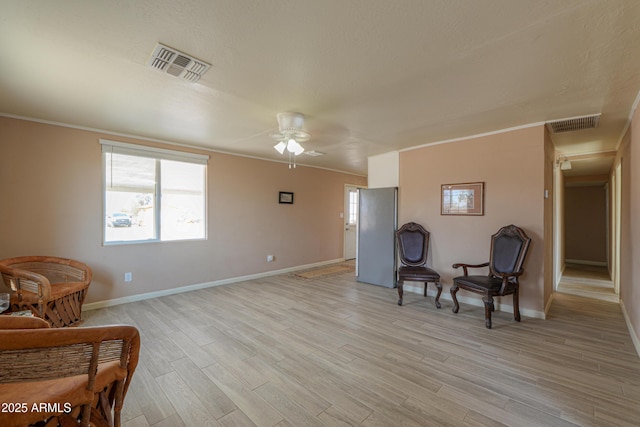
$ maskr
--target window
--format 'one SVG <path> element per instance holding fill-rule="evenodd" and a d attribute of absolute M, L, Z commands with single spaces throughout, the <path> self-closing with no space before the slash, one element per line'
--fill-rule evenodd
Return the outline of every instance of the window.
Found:
<path fill-rule="evenodd" d="M 349 189 L 349 203 L 348 222 L 347 220 L 348 225 L 354 225 L 357 223 L 358 207 L 358 193 L 357 189 Z"/>
<path fill-rule="evenodd" d="M 114 243 L 204 239 L 206 235 L 206 191 L 205 187 L 207 156 L 104 140 L 100 140 L 102 146 L 104 189 L 104 205 L 103 243 Z"/>

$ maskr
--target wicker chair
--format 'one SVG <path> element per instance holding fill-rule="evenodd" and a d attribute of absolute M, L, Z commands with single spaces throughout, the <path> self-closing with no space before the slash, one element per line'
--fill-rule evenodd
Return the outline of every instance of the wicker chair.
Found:
<path fill-rule="evenodd" d="M 4 427 L 45 425 L 50 426 L 121 426 L 120 416 L 125 396 L 138 361 L 140 343 L 137 328 L 130 326 L 116 325 L 112 326 L 51 329 L 36 322 L 47 323 L 39 319 L 11 319 L 12 316 L 0 316 L 0 401 L 9 405 L 0 414 L 0 425 Z M 15 329 L 18 323 L 25 327 L 39 329 Z"/>
<path fill-rule="evenodd" d="M 42 319 L 37 317 L 27 316 L 13 316 L 5 315 L 0 317 L 0 330 L 15 329 L 27 329 L 46 328 L 50 328 L 50 324 Z"/>
<path fill-rule="evenodd" d="M 81 313 L 84 300 L 92 279 L 92 271 L 87 265 L 81 262 L 69 259 L 47 256 L 26 256 L 0 260 L 0 271 L 5 285 L 13 291 L 11 297 L 11 307 L 13 311 L 24 310 L 31 310 L 33 314 L 47 321 L 54 327 L 77 325 L 82 320 Z"/>

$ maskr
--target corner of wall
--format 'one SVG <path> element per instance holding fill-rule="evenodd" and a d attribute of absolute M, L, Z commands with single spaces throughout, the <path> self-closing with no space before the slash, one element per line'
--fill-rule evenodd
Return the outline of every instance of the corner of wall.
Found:
<path fill-rule="evenodd" d="M 399 187 L 399 151 L 394 151 L 378 155 L 368 157 L 368 187 L 372 188 Z"/>

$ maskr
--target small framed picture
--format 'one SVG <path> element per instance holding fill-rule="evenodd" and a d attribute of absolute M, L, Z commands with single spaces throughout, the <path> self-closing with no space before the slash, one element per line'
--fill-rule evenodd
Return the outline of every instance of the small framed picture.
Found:
<path fill-rule="evenodd" d="M 279 203 L 282 204 L 293 204 L 294 202 L 294 193 L 292 192 L 279 192 Z"/>
<path fill-rule="evenodd" d="M 474 183 L 450 184 L 442 184 L 441 207 L 441 215 L 475 215 L 477 216 L 484 215 L 484 182 L 476 182 Z"/>

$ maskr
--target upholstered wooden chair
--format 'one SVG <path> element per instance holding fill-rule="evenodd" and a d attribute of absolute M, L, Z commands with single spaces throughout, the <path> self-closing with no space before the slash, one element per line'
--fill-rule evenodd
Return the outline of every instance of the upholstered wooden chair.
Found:
<path fill-rule="evenodd" d="M 403 305 L 403 287 L 404 281 L 413 281 L 424 282 L 424 296 L 427 297 L 427 286 L 430 282 L 435 284 L 437 289 L 437 294 L 435 300 L 435 304 L 437 308 L 442 308 L 439 300 L 442 290 L 442 286 L 440 282 L 440 275 L 434 270 L 426 266 L 430 233 L 420 225 L 414 222 L 408 222 L 396 231 L 399 253 L 401 264 L 398 270 L 398 283 L 397 287 L 399 296 L 398 305 Z"/>
<path fill-rule="evenodd" d="M 0 413 L 0 425 L 4 427 L 23 426 L 110 426 L 117 427 L 121 425 L 121 411 L 126 393 L 137 364 L 140 344 L 138 331 L 135 327 L 119 325 L 95 327 L 63 328 L 49 328 L 48 323 L 38 318 L 22 318 L 10 316 L 0 316 L 0 401 L 14 406 Z"/>
<path fill-rule="evenodd" d="M 33 314 L 48 321 L 53 327 L 59 327 L 77 325 L 82 321 L 82 308 L 92 277 L 92 270 L 84 263 L 71 259 L 48 256 L 25 256 L 0 260 L 0 271 L 5 285 L 13 291 L 11 295 L 11 307 L 13 311 L 26 310 L 31 310 Z"/>
<path fill-rule="evenodd" d="M 523 266 L 531 240 L 522 229 L 512 224 L 501 228 L 498 232 L 491 237 L 490 262 L 475 265 L 460 263 L 453 264 L 453 268 L 463 268 L 464 275 L 453 278 L 453 285 L 450 290 L 454 304 L 452 312 L 457 313 L 459 309 L 459 304 L 455 294 L 461 289 L 482 294 L 485 308 L 485 326 L 490 329 L 492 325 L 491 313 L 495 310 L 494 297 L 498 296 L 513 295 L 514 320 L 520 321 L 519 304 L 519 278 L 524 272 Z M 489 267 L 489 275 L 468 275 L 468 268 L 482 268 Z"/>

